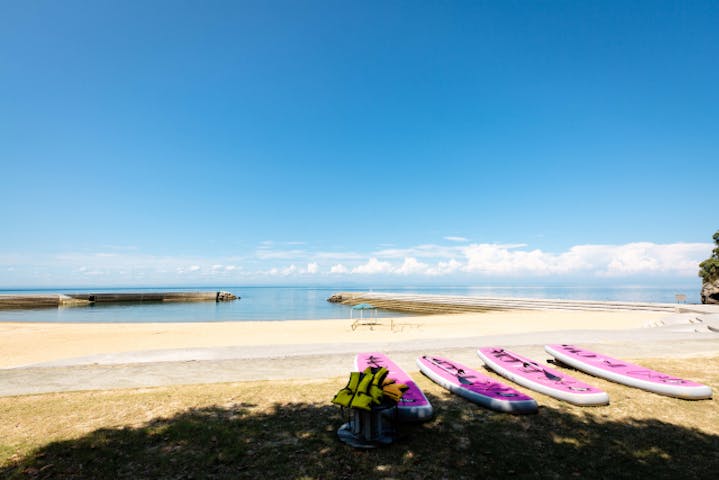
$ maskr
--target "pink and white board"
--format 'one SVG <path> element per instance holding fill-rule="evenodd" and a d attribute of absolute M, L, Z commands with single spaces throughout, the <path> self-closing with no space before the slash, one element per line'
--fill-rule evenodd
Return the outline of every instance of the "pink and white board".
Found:
<path fill-rule="evenodd" d="M 545 346 L 545 350 L 561 363 L 593 375 L 626 385 L 665 395 L 679 398 L 696 400 L 712 398 L 712 391 L 710 387 L 691 381 L 675 377 L 640 366 L 571 345 L 554 344 Z"/>
<path fill-rule="evenodd" d="M 431 405 L 425 395 L 409 375 L 383 353 L 360 353 L 355 356 L 355 367 L 358 371 L 362 371 L 367 367 L 378 368 L 383 367 L 387 368 L 389 372 L 387 377 L 394 379 L 398 383 L 406 384 L 409 388 L 404 394 L 398 404 L 398 416 L 400 421 L 424 421 L 432 418 L 433 410 Z"/>
<path fill-rule="evenodd" d="M 563 373 L 557 371 L 547 366 L 499 347 L 485 347 L 479 349 L 477 353 L 488 368 L 518 384 L 552 397 L 577 405 L 584 406 L 605 405 L 609 403 L 609 398 L 606 392 Z"/>
<path fill-rule="evenodd" d="M 516 390 L 481 373 L 452 360 L 436 356 L 423 356 L 417 358 L 416 362 L 421 372 L 436 383 L 450 391 L 484 407 L 501 412 L 524 414 L 529 413 L 536 413 L 538 409 L 536 401 L 529 396 Z"/>

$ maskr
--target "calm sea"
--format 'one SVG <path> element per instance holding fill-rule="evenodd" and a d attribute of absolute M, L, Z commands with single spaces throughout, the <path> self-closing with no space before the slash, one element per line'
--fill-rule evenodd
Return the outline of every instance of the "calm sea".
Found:
<path fill-rule="evenodd" d="M 370 291 L 367 288 L 289 287 L 224 287 L 219 289 L 199 288 L 104 289 L 80 290 L 0 290 L 0 294 L 16 293 L 64 293 L 128 291 L 170 291 L 227 290 L 239 296 L 242 300 L 232 302 L 166 303 L 96 305 L 87 307 L 0 311 L 0 322 L 74 322 L 78 323 L 171 322 L 216 322 L 227 321 L 323 319 L 350 318 L 350 307 L 330 303 L 325 300 L 335 293 L 342 291 Z M 687 294 L 687 303 L 699 303 L 699 292 L 697 288 L 655 287 L 586 287 L 566 286 L 562 287 L 455 287 L 379 288 L 374 290 L 385 292 L 502 297 L 542 298 L 559 299 L 674 303 L 676 293 Z M 379 311 L 377 316 L 398 315 L 393 313 Z"/>

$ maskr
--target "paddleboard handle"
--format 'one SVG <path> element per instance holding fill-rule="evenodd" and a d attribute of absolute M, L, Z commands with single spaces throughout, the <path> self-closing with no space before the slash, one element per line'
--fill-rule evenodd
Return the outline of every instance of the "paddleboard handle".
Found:
<path fill-rule="evenodd" d="M 382 364 L 376 356 L 370 355 L 367 360 L 368 365 L 376 368 L 380 368 L 383 366 Z"/>
<path fill-rule="evenodd" d="M 505 361 L 502 357 L 509 357 L 512 362 L 522 362 L 523 367 L 528 370 L 534 371 L 543 373 L 548 379 L 559 383 L 563 383 L 563 377 L 554 374 L 548 371 L 536 362 L 532 361 L 527 362 L 521 359 L 501 348 L 497 349 L 495 347 L 492 351 L 496 358 Z"/>
<path fill-rule="evenodd" d="M 422 357 L 437 367 L 450 374 L 456 377 L 461 383 L 467 385 L 471 385 L 475 383 L 469 380 L 468 381 L 468 377 L 462 375 L 466 372 L 462 369 L 458 369 L 455 365 L 445 361 L 440 361 L 432 357 L 424 356 Z M 447 367 L 442 365 L 444 363 L 449 363 L 454 372 Z"/>

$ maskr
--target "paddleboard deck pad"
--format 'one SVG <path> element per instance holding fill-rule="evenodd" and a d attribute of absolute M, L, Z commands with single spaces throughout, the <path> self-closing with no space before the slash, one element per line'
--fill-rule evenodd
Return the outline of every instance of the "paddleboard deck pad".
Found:
<path fill-rule="evenodd" d="M 490 369 L 516 383 L 525 387 L 555 398 L 580 406 L 590 406 L 605 405 L 609 403 L 608 394 L 602 390 L 556 370 L 515 353 L 499 347 L 485 347 L 477 350 L 477 354 Z"/>
<path fill-rule="evenodd" d="M 355 356 L 355 369 L 362 372 L 366 367 L 378 368 L 383 367 L 387 368 L 388 372 L 387 378 L 393 379 L 398 383 L 406 384 L 409 388 L 404 394 L 398 403 L 397 413 L 400 421 L 425 421 L 432 418 L 433 410 L 431 405 L 425 395 L 409 375 L 384 354 L 375 352 L 373 353 L 360 353 Z"/>
<path fill-rule="evenodd" d="M 664 395 L 693 400 L 708 399 L 712 397 L 712 391 L 710 387 L 702 384 L 672 376 L 594 352 L 573 345 L 554 344 L 545 346 L 545 351 L 564 364 L 595 376 L 604 378 L 618 383 Z"/>
<path fill-rule="evenodd" d="M 454 393 L 482 406 L 496 411 L 521 414 L 536 413 L 538 409 L 536 401 L 531 397 L 466 366 L 454 361 L 437 356 L 421 356 L 416 359 L 417 364 L 423 374 L 439 385 Z"/>

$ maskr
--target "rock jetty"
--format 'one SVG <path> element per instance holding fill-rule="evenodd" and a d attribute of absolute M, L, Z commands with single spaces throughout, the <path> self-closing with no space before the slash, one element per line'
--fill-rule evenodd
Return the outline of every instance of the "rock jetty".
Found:
<path fill-rule="evenodd" d="M 714 313 L 714 306 L 693 305 L 689 304 L 607 301 L 589 301 L 550 299 L 495 297 L 456 296 L 446 295 L 385 293 L 378 292 L 340 292 L 329 297 L 327 301 L 351 306 L 363 303 L 367 303 L 381 309 L 421 314 L 478 312 L 502 310 L 542 310 L 551 309 L 585 311 L 618 311 L 622 310 L 677 313 L 688 312 Z"/>
<path fill-rule="evenodd" d="M 237 296 L 229 292 L 223 291 L 211 291 L 209 292 L 128 292 L 94 293 L 44 294 L 0 295 L 0 309 L 21 309 L 71 307 L 86 306 L 101 303 L 131 303 L 154 302 L 193 302 L 208 301 L 221 302 L 239 300 Z"/>

